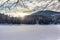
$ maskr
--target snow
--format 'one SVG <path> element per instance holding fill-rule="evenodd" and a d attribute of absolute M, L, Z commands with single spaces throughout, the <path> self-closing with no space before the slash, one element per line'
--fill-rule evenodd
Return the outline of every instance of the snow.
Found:
<path fill-rule="evenodd" d="M 0 40 L 60 40 L 60 25 L 36 25 L 38 24 L 34 25 L 23 25 L 25 24 L 17 25 L 9 25 L 5 24 L 4 26 L 4 24 L 0 24 Z"/>

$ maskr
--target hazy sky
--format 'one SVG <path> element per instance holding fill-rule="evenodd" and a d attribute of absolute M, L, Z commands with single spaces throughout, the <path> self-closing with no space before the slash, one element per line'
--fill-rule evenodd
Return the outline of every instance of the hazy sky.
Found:
<path fill-rule="evenodd" d="M 0 0 L 0 12 L 3 13 L 10 15 L 14 14 L 18 14 L 15 12 L 20 12 L 27 11 L 27 10 L 31 12 L 34 10 L 36 11 L 39 10 L 47 10 L 60 11 L 60 2 L 57 1 L 59 0 L 21 0 L 23 1 L 19 0 L 20 1 L 16 0 L 8 0 L 10 1 L 6 0 Z M 15 2 L 19 1 L 18 2 L 18 3 Z"/>

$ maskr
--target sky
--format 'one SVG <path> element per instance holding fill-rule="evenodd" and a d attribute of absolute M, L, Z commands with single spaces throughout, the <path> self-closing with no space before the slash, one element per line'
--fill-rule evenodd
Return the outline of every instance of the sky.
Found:
<path fill-rule="evenodd" d="M 60 11 L 60 2 L 58 2 L 58 0 L 22 0 L 22 1 L 20 0 L 19 1 L 18 0 L 9 0 L 8 2 L 7 0 L 0 0 L 0 13 L 4 13 L 4 14 L 11 15 L 12 16 L 14 14 L 16 16 L 17 12 L 21 13 L 21 12 L 26 12 L 26 14 L 29 14 L 36 11 L 41 11 L 41 10 L 53 10 L 53 11 Z M 18 1 L 18 3 L 16 3 Z M 28 12 L 30 12 L 28 13 Z M 23 1 L 23 2 L 22 2 Z"/>

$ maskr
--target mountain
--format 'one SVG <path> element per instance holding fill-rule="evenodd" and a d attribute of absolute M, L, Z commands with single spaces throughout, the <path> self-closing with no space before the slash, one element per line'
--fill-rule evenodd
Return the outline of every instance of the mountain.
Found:
<path fill-rule="evenodd" d="M 53 11 L 49 10 L 42 10 L 44 11 L 39 11 L 32 14 L 30 15 L 60 15 L 60 12 Z"/>
<path fill-rule="evenodd" d="M 0 13 L 0 24 L 60 24 L 60 12 L 50 11 L 51 10 L 47 10 L 45 11 L 39 11 L 30 15 L 25 16 L 23 19 L 19 17 L 13 17 Z"/>
<path fill-rule="evenodd" d="M 41 23 L 44 24 L 60 24 L 60 12 L 53 11 L 47 10 L 43 11 L 39 11 L 35 13 L 31 14 L 31 16 L 35 16 L 35 21 L 36 20 L 38 20 L 41 25 Z M 34 17 L 32 17 L 33 18 L 34 20 Z"/>

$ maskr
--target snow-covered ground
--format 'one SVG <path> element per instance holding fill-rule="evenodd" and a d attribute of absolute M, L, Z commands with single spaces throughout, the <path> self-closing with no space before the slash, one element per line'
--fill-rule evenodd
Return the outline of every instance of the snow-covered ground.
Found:
<path fill-rule="evenodd" d="M 0 40 L 60 40 L 60 25 L 0 25 Z"/>

